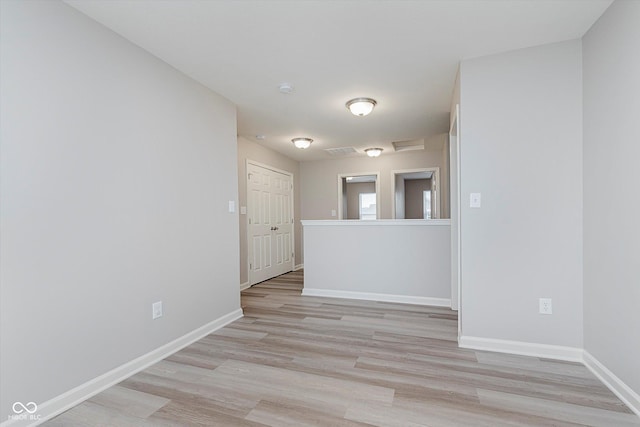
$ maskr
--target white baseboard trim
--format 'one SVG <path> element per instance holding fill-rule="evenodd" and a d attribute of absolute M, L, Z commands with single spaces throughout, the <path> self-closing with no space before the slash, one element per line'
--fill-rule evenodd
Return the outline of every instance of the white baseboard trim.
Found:
<path fill-rule="evenodd" d="M 127 378 L 167 357 L 185 347 L 238 319 L 243 317 L 243 312 L 240 308 L 186 334 L 148 353 L 126 363 L 62 394 L 38 405 L 36 414 L 37 420 L 29 420 L 9 419 L 1 423 L 0 427 L 35 426 L 48 420 Z"/>
<path fill-rule="evenodd" d="M 444 307 L 451 307 L 451 299 L 414 296 L 372 293 L 362 292 L 318 289 L 304 287 L 302 293 L 303 296 L 314 296 L 336 298 L 367 300 L 383 302 L 387 302 L 411 304 Z"/>
<path fill-rule="evenodd" d="M 601 381 L 637 415 L 640 417 L 640 395 L 633 390 L 628 386 L 612 372 L 608 369 L 597 359 L 588 352 L 589 351 L 583 350 L 583 362 L 588 369 Z"/>
<path fill-rule="evenodd" d="M 241 283 L 240 286 L 240 291 L 242 291 L 251 287 L 250 282 L 246 281 L 248 282 Z"/>
<path fill-rule="evenodd" d="M 580 348 L 542 344 L 506 340 L 494 339 L 466 336 L 459 337 L 459 347 L 463 348 L 513 354 L 536 357 L 575 362 L 583 362 L 583 350 Z"/>
<path fill-rule="evenodd" d="M 293 271 L 297 271 L 302 269 L 304 268 L 304 264 L 297 264 L 299 265 L 295 265 Z"/>
<path fill-rule="evenodd" d="M 606 386 L 637 415 L 640 417 L 640 395 L 627 385 L 586 350 L 579 348 L 541 344 L 465 336 L 460 336 L 459 341 L 459 347 L 463 348 L 521 355 L 576 362 L 581 362 Z"/>

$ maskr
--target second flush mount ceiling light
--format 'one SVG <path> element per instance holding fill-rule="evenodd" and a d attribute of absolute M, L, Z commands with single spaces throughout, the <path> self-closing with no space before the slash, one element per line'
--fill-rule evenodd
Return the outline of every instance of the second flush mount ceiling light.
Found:
<path fill-rule="evenodd" d="M 292 139 L 292 142 L 296 148 L 303 149 L 305 149 L 309 147 L 313 141 L 313 140 L 309 138 L 305 138 L 299 137 L 301 138 L 296 138 Z"/>
<path fill-rule="evenodd" d="M 374 99 L 370 98 L 363 97 L 359 97 L 350 100 L 345 104 L 352 114 L 362 117 L 370 114 L 373 110 L 377 103 Z"/>
<path fill-rule="evenodd" d="M 383 150 L 382 148 L 369 148 L 364 150 L 366 154 L 370 157 L 379 157 L 381 154 Z"/>

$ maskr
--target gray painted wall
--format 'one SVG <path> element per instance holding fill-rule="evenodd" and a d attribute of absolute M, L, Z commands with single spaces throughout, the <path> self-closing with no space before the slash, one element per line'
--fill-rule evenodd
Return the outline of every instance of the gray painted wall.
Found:
<path fill-rule="evenodd" d="M 435 298 L 448 301 L 450 297 L 450 227 L 447 220 L 417 221 L 324 221 L 319 224 L 308 224 L 304 226 L 304 242 L 307 258 L 304 288 L 323 291 L 356 292 L 366 295 L 379 294 L 418 298 L 412 303 L 425 304 L 420 299 Z"/>
<path fill-rule="evenodd" d="M 442 145 L 436 150 L 426 150 L 384 154 L 377 158 L 371 158 L 362 156 L 304 162 L 300 162 L 301 200 L 302 218 L 311 220 L 324 219 L 338 219 L 331 216 L 331 210 L 338 210 L 338 174 L 356 174 L 380 172 L 380 219 L 392 219 L 392 210 L 393 200 L 395 196 L 392 192 L 392 171 L 397 170 L 436 167 L 442 168 Z M 441 138 L 443 145 L 446 135 L 442 134 L 435 138 Z"/>
<path fill-rule="evenodd" d="M 238 285 L 238 216 L 228 213 L 228 201 L 237 198 L 237 164 L 235 107 L 231 103 L 68 6 L 56 1 L 1 1 L 1 11 L 1 180 L 0 317 L 1 386 L 0 419 L 6 420 L 14 401 L 42 403 L 240 308 Z M 164 317 L 151 320 L 151 303 L 164 301 Z"/>
<path fill-rule="evenodd" d="M 638 269 L 640 250 L 640 201 L 638 197 L 640 146 L 640 131 L 638 124 L 640 103 L 640 1 L 616 1 L 583 38 L 584 92 L 584 330 L 585 349 L 640 395 L 640 276 Z"/>
<path fill-rule="evenodd" d="M 582 348 L 582 103 L 581 44 L 579 40 L 542 46 L 463 61 L 460 74 L 461 114 L 461 142 L 462 318 L 462 335 L 467 336 Z M 539 297 L 553 298 L 553 315 L 538 315 Z M 482 209 L 469 208 L 469 197 L 472 192 L 482 193 Z"/>
<path fill-rule="evenodd" d="M 423 192 L 426 191 L 431 191 L 431 179 L 418 179 L 414 180 L 405 180 L 405 219 L 424 219 Z M 435 212 L 431 213 L 435 216 Z"/>

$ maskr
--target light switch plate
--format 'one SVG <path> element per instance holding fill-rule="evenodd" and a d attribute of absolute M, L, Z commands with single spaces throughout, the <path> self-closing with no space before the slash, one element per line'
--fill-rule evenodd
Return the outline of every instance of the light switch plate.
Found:
<path fill-rule="evenodd" d="M 235 213 L 235 201 L 229 201 L 228 208 L 229 212 L 231 213 Z"/>
<path fill-rule="evenodd" d="M 470 196 L 470 207 L 473 208 L 480 208 L 481 206 L 481 193 L 471 193 Z"/>
<path fill-rule="evenodd" d="M 152 304 L 152 319 L 156 319 L 160 317 L 162 317 L 163 313 L 162 301 L 159 301 Z"/>
<path fill-rule="evenodd" d="M 336 217 L 337 213 L 336 214 L 336 210 L 331 210 L 331 215 L 332 217 Z"/>

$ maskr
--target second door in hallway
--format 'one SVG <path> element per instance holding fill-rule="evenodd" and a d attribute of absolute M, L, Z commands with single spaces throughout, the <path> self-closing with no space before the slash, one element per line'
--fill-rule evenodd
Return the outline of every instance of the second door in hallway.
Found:
<path fill-rule="evenodd" d="M 292 197 L 292 176 L 257 164 L 247 163 L 248 201 L 249 259 L 250 284 L 254 284 L 293 270 L 292 228 L 293 222 Z"/>

